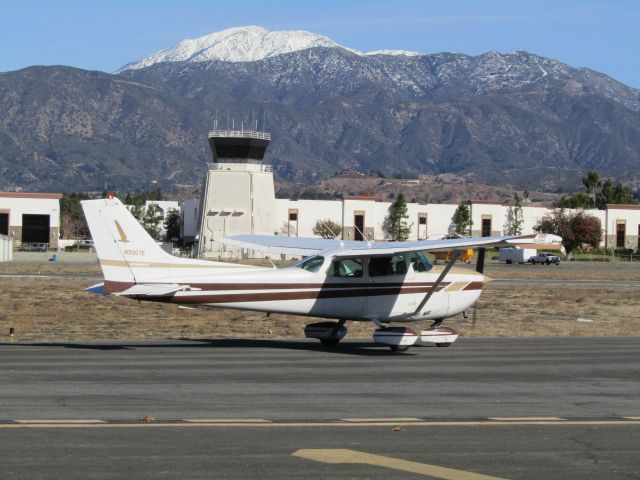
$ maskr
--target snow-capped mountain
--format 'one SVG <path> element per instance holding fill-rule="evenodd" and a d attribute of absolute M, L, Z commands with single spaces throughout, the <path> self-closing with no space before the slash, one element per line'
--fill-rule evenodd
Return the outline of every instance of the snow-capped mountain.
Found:
<path fill-rule="evenodd" d="M 380 55 L 408 56 L 409 57 L 425 55 L 418 52 L 409 51 L 405 50 L 378 50 L 374 51 L 370 51 L 363 54 L 367 56 Z"/>
<path fill-rule="evenodd" d="M 64 67 L 35 67 L 0 74 L 0 189 L 28 188 L 43 190 L 97 189 L 107 182 L 131 189 L 145 188 L 152 179 L 166 186 L 196 184 L 207 161 L 206 136 L 218 116 L 222 128 L 244 121 L 246 125 L 262 112 L 263 127 L 273 135 L 268 159 L 280 179 L 310 181 L 346 168 L 408 176 L 448 173 L 492 184 L 569 191 L 580 186 L 579 178 L 586 170 L 593 169 L 623 179 L 633 178 L 640 163 L 640 90 L 624 85 L 603 74 L 523 51 L 507 53 L 489 52 L 476 56 L 447 52 L 417 55 L 400 51 L 354 52 L 326 38 L 304 32 L 269 32 L 256 26 L 222 32 L 187 42 L 149 58 L 116 75 Z"/>
<path fill-rule="evenodd" d="M 171 47 L 124 66 L 120 71 L 143 68 L 160 62 L 199 62 L 215 60 L 230 62 L 239 62 L 256 61 L 296 51 L 319 47 L 345 49 L 357 55 L 392 55 L 415 56 L 422 54 L 403 50 L 379 50 L 365 53 L 339 45 L 328 37 L 305 31 L 271 31 L 265 28 L 257 26 L 248 26 L 227 29 L 222 31 L 209 34 L 195 39 L 186 39 Z"/>

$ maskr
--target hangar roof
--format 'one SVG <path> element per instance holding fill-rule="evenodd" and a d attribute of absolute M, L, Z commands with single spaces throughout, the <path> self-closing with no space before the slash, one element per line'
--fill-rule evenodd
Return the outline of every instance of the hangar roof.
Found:
<path fill-rule="evenodd" d="M 61 199 L 63 195 L 58 193 L 38 193 L 16 192 L 0 192 L 0 197 L 9 198 L 23 198 L 46 199 Z"/>

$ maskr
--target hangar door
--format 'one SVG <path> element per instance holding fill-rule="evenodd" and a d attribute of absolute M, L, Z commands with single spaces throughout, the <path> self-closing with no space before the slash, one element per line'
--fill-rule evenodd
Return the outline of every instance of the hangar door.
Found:
<path fill-rule="evenodd" d="M 50 215 L 23 214 L 22 217 L 22 243 L 49 243 L 50 239 L 50 231 L 49 227 L 50 223 Z"/>
<path fill-rule="evenodd" d="M 9 214 L 7 213 L 1 213 L 0 211 L 0 235 L 9 235 Z"/>

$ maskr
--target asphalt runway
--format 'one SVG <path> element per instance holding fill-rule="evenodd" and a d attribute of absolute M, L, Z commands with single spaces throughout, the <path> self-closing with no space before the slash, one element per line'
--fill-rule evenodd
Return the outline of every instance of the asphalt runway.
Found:
<path fill-rule="evenodd" d="M 413 348 L 403 355 L 366 343 L 348 341 L 329 351 L 312 341 L 222 340 L 202 342 L 0 345 L 2 372 L 0 398 L 0 478 L 444 478 L 474 480 L 493 478 L 612 478 L 638 478 L 640 470 L 640 338 L 553 338 L 549 339 L 462 339 L 450 348 Z M 151 415 L 156 421 L 137 421 Z"/>

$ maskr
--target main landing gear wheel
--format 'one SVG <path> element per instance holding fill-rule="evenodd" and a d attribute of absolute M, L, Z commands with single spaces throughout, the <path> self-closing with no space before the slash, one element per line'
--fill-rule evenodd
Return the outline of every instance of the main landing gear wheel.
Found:
<path fill-rule="evenodd" d="M 310 324 L 306 326 L 304 332 L 306 337 L 320 340 L 321 344 L 325 346 L 336 346 L 346 334 L 347 330 L 344 326 L 345 321 L 343 320 L 337 322 L 327 321 Z"/>
<path fill-rule="evenodd" d="M 404 352 L 409 350 L 410 346 L 408 345 L 389 345 L 389 347 L 392 351 L 397 352 Z"/>

